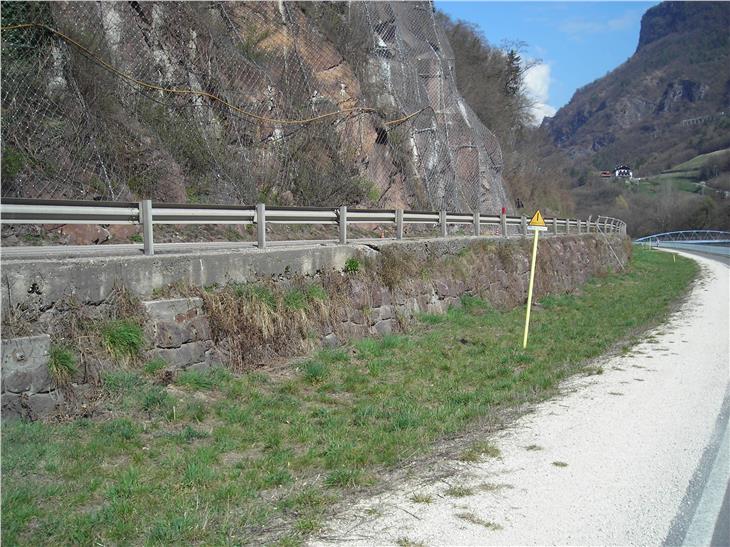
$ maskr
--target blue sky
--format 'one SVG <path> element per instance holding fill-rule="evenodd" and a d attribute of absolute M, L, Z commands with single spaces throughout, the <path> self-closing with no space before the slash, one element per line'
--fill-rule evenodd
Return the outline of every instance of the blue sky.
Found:
<path fill-rule="evenodd" d="M 638 42 L 641 16 L 649 8 L 659 2 L 501 2 L 469 2 L 436 0 L 436 7 L 454 18 L 466 20 L 479 26 L 490 43 L 499 47 L 504 41 L 526 41 L 524 56 L 542 60 L 542 64 L 528 73 L 526 83 L 537 104 L 535 116 L 549 115 L 569 101 L 576 89 L 602 76 L 628 59 L 634 52 Z"/>

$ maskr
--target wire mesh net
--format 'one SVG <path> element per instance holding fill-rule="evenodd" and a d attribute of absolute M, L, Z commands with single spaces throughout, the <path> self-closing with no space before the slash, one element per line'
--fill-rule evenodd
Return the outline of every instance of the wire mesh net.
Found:
<path fill-rule="evenodd" d="M 501 179 L 502 159 L 499 143 L 459 95 L 454 78 L 453 54 L 429 2 L 351 2 L 347 3 L 233 2 L 2 2 L 2 84 L 3 196 L 103 199 L 153 198 L 160 201 L 250 203 L 260 200 L 279 205 L 361 205 L 493 211 L 508 203 Z"/>

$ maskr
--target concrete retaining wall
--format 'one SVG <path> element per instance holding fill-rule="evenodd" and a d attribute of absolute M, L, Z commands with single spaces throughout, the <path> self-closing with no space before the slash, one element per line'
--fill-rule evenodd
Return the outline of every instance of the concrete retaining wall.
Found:
<path fill-rule="evenodd" d="M 177 254 L 146 256 L 3 261 L 2 268 L 2 317 L 6 321 L 10 307 L 29 307 L 43 310 L 50 308 L 65 297 L 74 296 L 81 304 L 98 304 L 104 301 L 117 285 L 128 287 L 141 296 L 150 296 L 155 289 L 176 283 L 184 283 L 196 286 L 221 285 L 231 282 L 247 282 L 261 277 L 296 274 L 312 275 L 319 271 L 343 267 L 346 260 L 365 247 L 358 245 L 331 245 L 300 248 L 274 248 L 263 251 L 244 249 L 193 254 Z"/>

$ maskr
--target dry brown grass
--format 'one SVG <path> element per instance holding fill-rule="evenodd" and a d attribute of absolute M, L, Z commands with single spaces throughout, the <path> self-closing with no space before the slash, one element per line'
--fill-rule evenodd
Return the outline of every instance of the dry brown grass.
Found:
<path fill-rule="evenodd" d="M 285 285 L 261 282 L 248 284 L 231 284 L 215 291 L 200 291 L 213 333 L 214 340 L 221 351 L 227 355 L 230 368 L 236 372 L 253 368 L 262 361 L 277 356 L 291 356 L 311 350 L 319 341 L 319 336 L 327 323 L 334 322 L 335 308 L 343 306 L 346 301 L 344 296 L 347 286 L 332 275 L 321 279 L 328 285 L 326 290 L 320 282 L 312 282 L 300 277 Z"/>

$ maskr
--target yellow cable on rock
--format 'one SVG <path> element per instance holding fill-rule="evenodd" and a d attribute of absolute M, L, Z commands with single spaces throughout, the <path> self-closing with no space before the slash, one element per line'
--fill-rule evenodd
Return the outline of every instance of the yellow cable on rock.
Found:
<path fill-rule="evenodd" d="M 371 113 L 377 113 L 376 109 L 368 107 L 352 107 L 304 119 L 297 120 L 270 118 L 253 113 L 231 104 L 219 96 L 200 90 L 176 88 L 168 88 L 138 79 L 121 71 L 95 54 L 80 43 L 63 33 L 44 24 L 38 23 L 25 23 L 0 27 L 1 31 L 34 28 L 41 28 L 59 37 L 77 48 L 93 61 L 121 78 L 147 89 L 163 92 L 184 95 L 195 95 L 208 98 L 213 101 L 217 101 L 231 110 L 249 118 L 273 125 L 304 125 L 332 117 L 352 112 Z M 431 107 L 425 107 L 415 112 L 395 120 L 385 122 L 384 126 L 392 126 L 405 122 Z"/>

